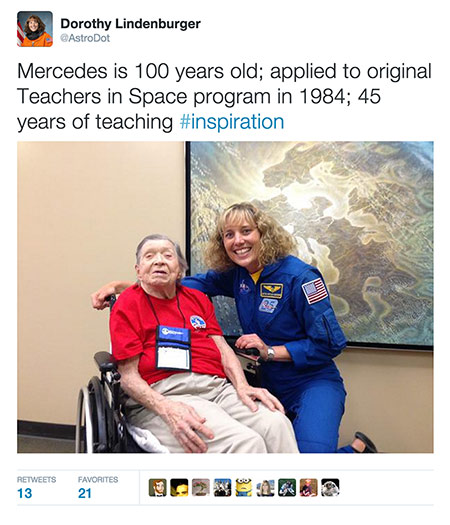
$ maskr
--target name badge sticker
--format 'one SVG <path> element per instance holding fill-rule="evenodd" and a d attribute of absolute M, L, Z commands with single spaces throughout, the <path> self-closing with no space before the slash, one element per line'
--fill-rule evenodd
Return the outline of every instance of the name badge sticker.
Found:
<path fill-rule="evenodd" d="M 191 371 L 191 330 L 183 328 L 158 325 L 157 329 L 156 346 L 156 368 L 166 370 Z"/>
<path fill-rule="evenodd" d="M 190 348 L 172 345 L 164 345 L 158 344 L 157 348 L 156 369 L 191 371 L 190 352 Z"/>

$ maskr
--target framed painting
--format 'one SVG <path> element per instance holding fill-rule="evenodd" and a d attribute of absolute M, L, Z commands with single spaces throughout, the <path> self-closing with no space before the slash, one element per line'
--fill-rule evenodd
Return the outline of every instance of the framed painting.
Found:
<path fill-rule="evenodd" d="M 351 346 L 428 350 L 433 349 L 433 142 L 192 142 L 187 144 L 186 166 L 187 188 L 187 252 L 191 274 L 207 271 L 202 256 L 220 211 L 236 202 L 249 201 L 273 216 L 296 238 L 299 258 L 320 269 L 328 287 L 335 312 Z M 241 333 L 232 299 L 214 298 L 218 319 L 226 335 L 237 336 Z"/>

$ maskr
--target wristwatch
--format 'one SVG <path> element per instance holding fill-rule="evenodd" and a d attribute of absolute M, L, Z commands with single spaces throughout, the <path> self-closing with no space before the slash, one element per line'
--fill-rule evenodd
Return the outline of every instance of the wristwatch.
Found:
<path fill-rule="evenodd" d="M 266 361 L 273 361 L 275 356 L 275 352 L 273 348 L 274 347 L 269 346 L 267 350 L 267 356 Z"/>

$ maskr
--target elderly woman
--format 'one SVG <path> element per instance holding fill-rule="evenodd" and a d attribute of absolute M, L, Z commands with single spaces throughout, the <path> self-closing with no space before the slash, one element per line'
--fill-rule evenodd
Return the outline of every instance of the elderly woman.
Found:
<path fill-rule="evenodd" d="M 25 24 L 24 31 L 26 36 L 22 43 L 21 47 L 48 47 L 52 46 L 53 42 L 52 37 L 47 33 L 45 31 L 46 26 L 39 16 L 35 15 L 31 15 L 27 20 Z"/>
<path fill-rule="evenodd" d="M 147 428 L 172 452 L 298 452 L 292 427 L 277 399 L 266 390 L 251 387 L 247 382 L 237 357 L 225 341 L 215 316 L 213 305 L 203 293 L 180 285 L 179 281 L 184 275 L 187 265 L 178 246 L 164 235 L 150 235 L 142 240 L 137 249 L 135 266 L 138 282 L 121 294 L 111 313 L 110 324 L 113 356 L 117 359 L 123 391 L 129 396 L 124 409 L 130 423 L 141 428 Z"/>
<path fill-rule="evenodd" d="M 236 343 L 237 348 L 258 348 L 262 359 L 262 384 L 280 400 L 286 410 L 292 415 L 295 433 L 300 452 L 319 453 L 331 453 L 376 452 L 376 446 L 364 434 L 357 432 L 351 445 L 337 449 L 339 427 L 344 410 L 346 394 L 341 376 L 333 360 L 346 347 L 346 339 L 336 319 L 324 281 L 319 271 L 293 255 L 296 251 L 295 239 L 272 218 L 248 202 L 229 206 L 220 216 L 206 251 L 206 262 L 212 269 L 205 274 L 184 278 L 183 284 L 212 296 L 222 295 L 234 298 L 243 333 Z M 112 282 L 92 295 L 93 307 L 104 308 L 106 296 L 127 286 L 126 282 Z"/>

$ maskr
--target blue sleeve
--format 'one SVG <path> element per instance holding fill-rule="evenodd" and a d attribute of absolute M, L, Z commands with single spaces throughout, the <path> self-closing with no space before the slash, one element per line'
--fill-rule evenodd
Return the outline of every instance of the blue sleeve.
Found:
<path fill-rule="evenodd" d="M 309 304 L 303 285 L 320 278 L 315 272 L 309 271 L 294 281 L 291 299 L 294 310 L 299 321 L 304 326 L 305 338 L 288 342 L 285 345 L 291 356 L 296 368 L 304 368 L 324 364 L 339 355 L 346 345 L 346 338 L 337 320 L 328 295 L 319 301 Z"/>
<path fill-rule="evenodd" d="M 234 269 L 227 272 L 217 272 L 210 270 L 204 274 L 197 274 L 194 276 L 186 277 L 182 279 L 182 284 L 187 287 L 199 290 L 211 297 L 218 296 L 234 297 L 233 285 L 234 283 Z"/>

